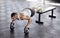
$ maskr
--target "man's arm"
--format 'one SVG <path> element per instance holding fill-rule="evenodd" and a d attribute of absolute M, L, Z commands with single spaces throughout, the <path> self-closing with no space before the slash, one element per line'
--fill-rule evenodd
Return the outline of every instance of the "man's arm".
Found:
<path fill-rule="evenodd" d="M 20 19 L 23 20 L 27 20 L 28 22 L 26 26 L 25 27 L 25 28 L 29 28 L 29 26 L 32 20 L 31 17 L 27 16 L 22 13 L 22 15 L 20 12 Z"/>
<path fill-rule="evenodd" d="M 26 26 L 24 27 L 29 28 L 30 25 L 32 21 L 31 17 L 26 16 L 28 17 L 25 19 L 29 21 L 28 22 Z"/>

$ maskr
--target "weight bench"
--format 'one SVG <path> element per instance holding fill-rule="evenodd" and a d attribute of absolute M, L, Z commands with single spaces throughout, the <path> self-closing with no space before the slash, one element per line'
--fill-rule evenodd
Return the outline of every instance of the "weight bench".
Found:
<path fill-rule="evenodd" d="M 41 22 L 41 14 L 43 14 L 47 12 L 51 11 L 51 15 L 49 15 L 49 17 L 54 18 L 56 18 L 56 16 L 53 16 L 53 11 L 57 8 L 53 7 L 46 7 L 48 8 L 43 8 L 45 9 L 41 12 L 38 11 L 37 13 L 39 14 L 38 17 L 38 21 L 36 21 L 36 23 L 41 24 L 43 24 L 43 22 Z"/>

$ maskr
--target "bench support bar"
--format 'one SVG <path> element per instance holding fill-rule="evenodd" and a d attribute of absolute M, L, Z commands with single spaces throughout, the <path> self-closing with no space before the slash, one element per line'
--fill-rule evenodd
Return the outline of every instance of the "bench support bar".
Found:
<path fill-rule="evenodd" d="M 53 16 L 53 9 L 50 16 L 49 14 L 49 17 L 54 18 L 56 18 L 56 16 Z"/>
<path fill-rule="evenodd" d="M 36 23 L 41 24 L 43 24 L 43 22 L 41 22 L 41 14 L 39 13 L 38 21 L 36 21 Z"/>

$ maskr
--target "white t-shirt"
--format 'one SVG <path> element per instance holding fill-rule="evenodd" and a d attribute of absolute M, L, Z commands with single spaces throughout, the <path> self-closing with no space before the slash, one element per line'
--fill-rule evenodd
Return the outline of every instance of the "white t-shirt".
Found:
<path fill-rule="evenodd" d="M 31 16 L 31 12 L 33 12 L 29 9 L 26 9 L 22 11 L 19 13 L 23 13 L 25 16 L 29 16 L 30 17 Z M 35 16 L 31 17 L 33 20 L 34 17 Z M 19 15 L 18 14 L 18 16 L 19 16 Z"/>
<path fill-rule="evenodd" d="M 28 9 L 26 9 L 23 11 L 19 13 L 23 13 L 25 15 L 30 17 L 31 15 L 31 11 Z"/>

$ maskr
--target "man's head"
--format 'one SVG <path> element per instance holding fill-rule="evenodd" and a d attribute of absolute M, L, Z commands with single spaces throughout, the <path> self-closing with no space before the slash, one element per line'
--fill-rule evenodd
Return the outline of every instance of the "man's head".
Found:
<path fill-rule="evenodd" d="M 18 14 L 15 12 L 14 11 L 11 15 L 11 18 L 15 20 L 18 19 Z"/>

